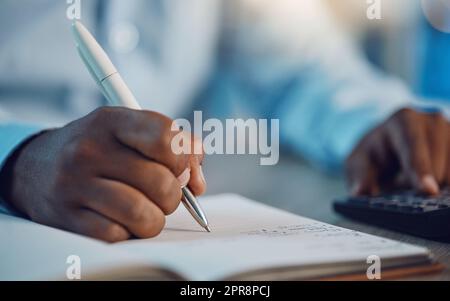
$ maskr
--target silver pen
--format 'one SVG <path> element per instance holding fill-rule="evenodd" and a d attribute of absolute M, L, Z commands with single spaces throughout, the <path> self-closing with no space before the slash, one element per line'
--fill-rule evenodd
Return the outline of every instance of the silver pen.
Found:
<path fill-rule="evenodd" d="M 187 187 L 183 187 L 182 190 L 182 202 L 186 208 L 194 218 L 207 232 L 211 232 L 210 228 L 209 227 L 208 221 L 200 205 L 195 197 L 191 191 Z"/>
<path fill-rule="evenodd" d="M 78 52 L 81 58 L 108 101 L 113 105 L 126 107 L 139 110 L 141 107 L 128 87 L 123 80 L 115 67 L 106 53 L 89 31 L 84 26 L 80 21 L 74 21 L 72 25 L 72 29 L 75 39 Z M 205 229 L 211 233 L 207 219 L 201 207 L 193 194 L 187 187 L 182 187 L 182 202 L 186 208 L 196 221 Z"/>

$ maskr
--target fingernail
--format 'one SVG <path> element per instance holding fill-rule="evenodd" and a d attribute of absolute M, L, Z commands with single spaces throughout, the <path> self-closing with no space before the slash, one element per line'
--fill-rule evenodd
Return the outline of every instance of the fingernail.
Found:
<path fill-rule="evenodd" d="M 178 177 L 178 181 L 179 181 L 182 188 L 187 186 L 189 182 L 190 178 L 190 172 L 191 172 L 190 168 L 188 168 Z"/>
<path fill-rule="evenodd" d="M 202 180 L 205 185 L 206 183 L 206 181 L 203 170 L 201 165 L 199 165 L 199 172 L 201 179 Z"/>
<path fill-rule="evenodd" d="M 422 178 L 422 184 L 425 189 L 429 192 L 433 194 L 438 194 L 439 192 L 439 186 L 437 183 L 437 182 L 434 177 L 430 175 L 427 175 Z"/>

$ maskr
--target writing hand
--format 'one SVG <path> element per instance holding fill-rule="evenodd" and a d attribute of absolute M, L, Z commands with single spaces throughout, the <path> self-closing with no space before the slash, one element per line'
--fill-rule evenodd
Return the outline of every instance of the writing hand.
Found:
<path fill-rule="evenodd" d="M 171 149 L 171 139 L 178 133 L 171 131 L 172 120 L 158 113 L 120 108 L 101 108 L 83 118 L 73 122 L 63 128 L 47 131 L 33 139 L 21 149 L 13 163 L 10 176 L 12 184 L 8 194 L 8 200 L 17 209 L 34 221 L 110 242 L 126 240 L 131 236 L 142 238 L 149 238 L 158 235 L 165 225 L 165 216 L 171 214 L 179 205 L 182 195 L 181 186 L 188 184 L 196 196 L 204 193 L 206 185 L 201 169 L 202 155 L 176 155 Z"/>

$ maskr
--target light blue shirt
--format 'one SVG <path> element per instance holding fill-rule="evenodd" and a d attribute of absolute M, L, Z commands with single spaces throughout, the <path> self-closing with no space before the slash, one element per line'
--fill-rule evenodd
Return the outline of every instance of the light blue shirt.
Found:
<path fill-rule="evenodd" d="M 419 51 L 417 59 L 421 64 L 419 83 L 419 93 L 425 97 L 434 99 L 449 100 L 450 98 L 450 36 L 448 33 L 442 32 L 436 29 L 427 21 L 423 19 L 422 23 L 423 27 L 421 31 L 422 43 L 421 51 Z M 450 28 L 450 16 L 447 16 L 447 28 Z"/>

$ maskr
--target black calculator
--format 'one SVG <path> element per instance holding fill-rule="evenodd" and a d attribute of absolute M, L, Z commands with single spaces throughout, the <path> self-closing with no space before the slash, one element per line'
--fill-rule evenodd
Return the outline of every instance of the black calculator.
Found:
<path fill-rule="evenodd" d="M 450 189 L 444 189 L 439 196 L 429 197 L 424 196 L 411 191 L 384 195 L 375 197 L 351 197 L 335 200 L 334 205 L 335 211 L 349 218 L 393 230 L 425 238 L 439 241 L 450 242 Z"/>

